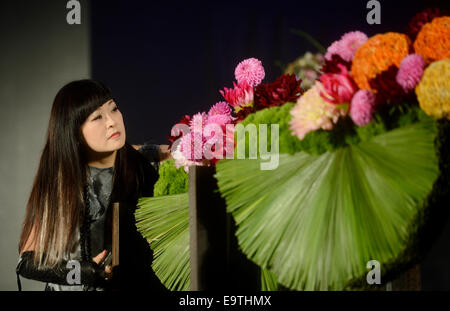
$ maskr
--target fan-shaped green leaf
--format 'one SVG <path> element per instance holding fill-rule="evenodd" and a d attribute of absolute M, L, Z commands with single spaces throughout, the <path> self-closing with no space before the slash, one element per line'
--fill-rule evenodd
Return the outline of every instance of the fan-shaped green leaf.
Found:
<path fill-rule="evenodd" d="M 223 160 L 218 163 L 216 176 L 220 190 L 227 203 L 227 209 L 234 216 L 238 229 L 236 233 L 239 244 L 245 254 L 263 268 L 270 269 L 277 277 L 279 283 L 289 288 L 301 290 L 340 290 L 345 288 L 350 280 L 364 276 L 367 272 L 366 265 L 369 260 L 378 260 L 381 264 L 391 262 L 401 254 L 412 234 L 409 229 L 414 218 L 422 207 L 422 203 L 430 192 L 439 172 L 434 143 L 436 128 L 434 120 L 427 119 L 384 133 L 362 142 L 317 155 L 300 152 L 293 155 L 281 154 L 278 168 L 271 171 L 260 170 L 260 160 Z"/>
<path fill-rule="evenodd" d="M 137 229 L 148 242 L 154 253 L 154 258 L 152 267 L 158 277 L 165 286 L 171 290 L 190 290 L 189 265 L 189 224 L 188 193 L 180 194 L 155 197 L 148 197 L 140 198 L 138 204 L 138 208 L 135 213 Z"/>

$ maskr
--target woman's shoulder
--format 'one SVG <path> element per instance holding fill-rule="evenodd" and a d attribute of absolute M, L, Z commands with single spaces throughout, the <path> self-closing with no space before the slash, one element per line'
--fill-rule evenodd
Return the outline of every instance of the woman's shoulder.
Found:
<path fill-rule="evenodd" d="M 140 196 L 153 196 L 153 188 L 159 176 L 158 172 L 159 166 L 158 145 L 151 143 L 145 143 L 137 150 L 134 148 L 129 148 L 129 151 L 135 155 L 128 159 L 134 162 L 136 176 L 138 180 L 138 183 Z"/>
<path fill-rule="evenodd" d="M 145 142 L 141 145 L 132 145 L 135 149 L 145 157 L 149 162 L 154 163 L 159 163 L 160 161 L 160 155 L 159 146 L 161 145 L 148 141 L 146 142 Z"/>

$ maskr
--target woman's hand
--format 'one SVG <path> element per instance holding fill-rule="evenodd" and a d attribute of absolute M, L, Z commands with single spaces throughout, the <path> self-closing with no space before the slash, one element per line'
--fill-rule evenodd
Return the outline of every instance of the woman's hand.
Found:
<path fill-rule="evenodd" d="M 169 147 L 169 145 L 159 145 L 158 147 L 160 162 L 162 162 L 166 160 L 172 159 L 172 156 Z"/>
<path fill-rule="evenodd" d="M 105 258 L 108 252 L 106 251 L 108 250 L 103 250 L 103 251 L 93 258 L 93 260 L 96 264 L 100 265 L 100 264 Z M 107 265 L 106 267 L 105 265 L 105 277 L 106 279 L 110 279 L 112 276 L 112 267 L 111 265 Z"/>
<path fill-rule="evenodd" d="M 169 147 L 171 146 L 167 145 L 158 145 L 158 151 L 160 162 L 162 162 L 166 160 L 172 159 L 172 155 L 170 150 Z M 141 145 L 132 145 L 133 148 L 138 151 L 143 146 Z"/>

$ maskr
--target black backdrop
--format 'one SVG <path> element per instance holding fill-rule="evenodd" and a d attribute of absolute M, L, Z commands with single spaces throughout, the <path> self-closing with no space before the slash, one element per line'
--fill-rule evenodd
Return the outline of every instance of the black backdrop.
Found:
<path fill-rule="evenodd" d="M 275 63 L 287 64 L 306 51 L 317 51 L 308 41 L 291 33 L 290 29 L 300 29 L 310 34 L 326 47 L 347 31 L 360 30 L 371 36 L 377 33 L 392 31 L 403 32 L 409 19 L 417 12 L 431 5 L 443 6 L 448 1 L 416 0 L 381 0 L 381 25 L 370 25 L 366 23 L 367 0 L 343 1 L 228 1 L 219 3 L 187 1 L 178 3 L 171 1 L 112 1 L 96 0 L 91 2 L 91 49 L 92 77 L 104 82 L 111 87 L 123 113 L 127 130 L 127 138 L 130 143 L 140 143 L 151 140 L 158 143 L 167 143 L 166 137 L 173 125 L 184 115 L 206 110 L 222 98 L 218 90 L 232 86 L 235 66 L 244 58 L 255 57 L 262 61 L 266 71 L 264 82 L 272 81 L 283 72 Z M 450 289 L 450 271 L 445 268 L 450 259 L 450 227 L 448 224 L 443 234 L 422 266 L 423 289 Z"/>
<path fill-rule="evenodd" d="M 191 114 L 206 110 L 222 98 L 218 90 L 232 86 L 235 66 L 244 58 L 255 57 L 262 61 L 266 71 L 264 82 L 270 82 L 283 72 L 275 62 L 287 64 L 307 51 L 318 51 L 306 40 L 291 33 L 290 29 L 300 29 L 310 34 L 326 47 L 347 31 L 360 30 L 370 35 L 390 31 L 403 31 L 409 19 L 419 10 L 434 2 L 429 0 L 411 0 L 381 1 L 381 25 L 369 25 L 366 21 L 366 16 L 369 11 L 366 0 L 318 1 L 245 1 L 207 2 L 185 1 L 179 3 L 171 1 L 112 1 L 96 0 L 91 2 L 91 41 L 92 77 L 102 81 L 111 87 L 119 103 L 125 119 L 128 141 L 138 143 L 151 139 L 164 144 L 171 127 L 185 114 Z M 446 1 L 434 1 L 442 4 Z"/>

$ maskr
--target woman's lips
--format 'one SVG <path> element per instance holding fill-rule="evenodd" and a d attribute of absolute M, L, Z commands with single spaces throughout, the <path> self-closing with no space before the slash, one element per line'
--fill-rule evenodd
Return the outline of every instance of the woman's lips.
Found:
<path fill-rule="evenodd" d="M 116 132 L 112 134 L 109 138 L 110 139 L 112 139 L 120 137 L 120 132 Z"/>

